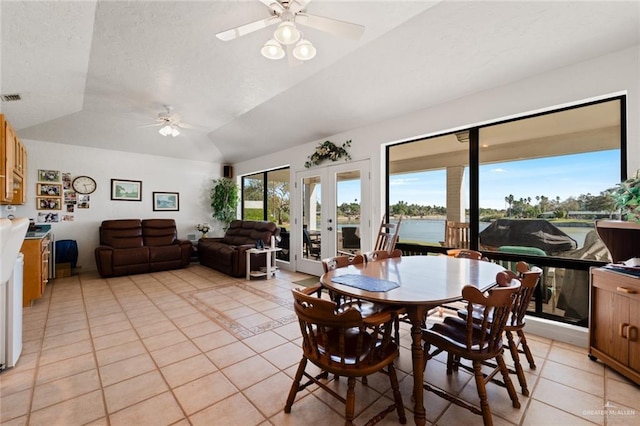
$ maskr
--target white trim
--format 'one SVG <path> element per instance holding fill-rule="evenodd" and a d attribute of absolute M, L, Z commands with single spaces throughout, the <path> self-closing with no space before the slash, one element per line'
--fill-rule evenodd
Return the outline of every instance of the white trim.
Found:
<path fill-rule="evenodd" d="M 541 318 L 528 316 L 526 318 L 525 334 L 532 334 L 584 348 L 588 348 L 588 328 L 581 327 Z"/>

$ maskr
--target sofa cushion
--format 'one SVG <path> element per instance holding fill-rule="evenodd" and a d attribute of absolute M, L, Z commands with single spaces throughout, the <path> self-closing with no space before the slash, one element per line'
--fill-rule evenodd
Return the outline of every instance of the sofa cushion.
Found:
<path fill-rule="evenodd" d="M 100 244 L 103 245 L 109 246 L 115 249 L 125 249 L 130 248 L 143 247 L 142 228 L 141 220 L 131 219 L 124 219 L 122 220 L 111 220 L 103 221 L 100 230 Z"/>
<path fill-rule="evenodd" d="M 149 248 L 145 247 L 140 247 L 138 248 L 134 248 L 113 250 L 112 259 L 112 265 L 115 267 L 120 266 L 124 266 L 140 264 L 148 264 L 149 260 Z"/>
<path fill-rule="evenodd" d="M 181 260 L 181 247 L 178 245 L 169 245 L 166 246 L 149 247 L 149 259 L 151 263 L 168 261 L 177 260 Z"/>
<path fill-rule="evenodd" d="M 177 239 L 177 234 L 175 221 L 172 219 L 147 219 L 142 221 L 142 232 L 144 245 L 151 247 L 173 245 Z"/>

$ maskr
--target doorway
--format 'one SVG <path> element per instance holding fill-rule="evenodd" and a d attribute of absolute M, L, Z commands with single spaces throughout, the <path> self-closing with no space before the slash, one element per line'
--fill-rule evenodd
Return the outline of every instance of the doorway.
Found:
<path fill-rule="evenodd" d="M 296 176 L 296 187 L 299 203 L 296 224 L 298 239 L 296 246 L 296 270 L 302 272 L 318 276 L 322 274 L 321 259 L 341 254 L 353 254 L 371 246 L 370 203 L 370 176 L 368 159 L 339 165 L 335 165 L 298 172 Z"/>

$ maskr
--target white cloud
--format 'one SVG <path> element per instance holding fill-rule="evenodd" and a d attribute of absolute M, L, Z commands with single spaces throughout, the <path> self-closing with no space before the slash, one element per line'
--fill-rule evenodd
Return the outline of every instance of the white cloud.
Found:
<path fill-rule="evenodd" d="M 408 184 L 411 182 L 421 181 L 420 180 L 419 178 L 404 178 L 406 179 L 399 178 L 395 178 L 390 180 L 390 185 L 403 185 Z"/>

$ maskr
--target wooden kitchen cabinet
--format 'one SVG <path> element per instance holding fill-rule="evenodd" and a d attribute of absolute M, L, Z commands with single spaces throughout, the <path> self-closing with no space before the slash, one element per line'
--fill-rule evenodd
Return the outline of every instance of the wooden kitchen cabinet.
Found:
<path fill-rule="evenodd" d="M 33 238 L 28 237 L 24 240 L 21 251 L 24 256 L 23 291 L 23 306 L 31 306 L 33 300 L 40 298 L 44 294 L 45 288 L 49 278 L 49 265 L 51 253 L 50 248 L 51 242 L 50 237 L 50 233 L 46 232 Z"/>
<path fill-rule="evenodd" d="M 0 204 L 24 204 L 26 201 L 26 186 L 27 154 L 26 149 L 14 130 L 3 114 L 0 114 Z"/>
<path fill-rule="evenodd" d="M 590 281 L 589 355 L 592 360 L 598 359 L 634 382 L 640 385 L 640 277 L 631 273 L 618 272 L 604 268 L 592 268 L 590 272 Z M 596 221 L 596 230 L 611 253 L 614 262 L 618 262 L 634 257 L 640 257 L 640 224 L 629 222 L 607 221 Z"/>

